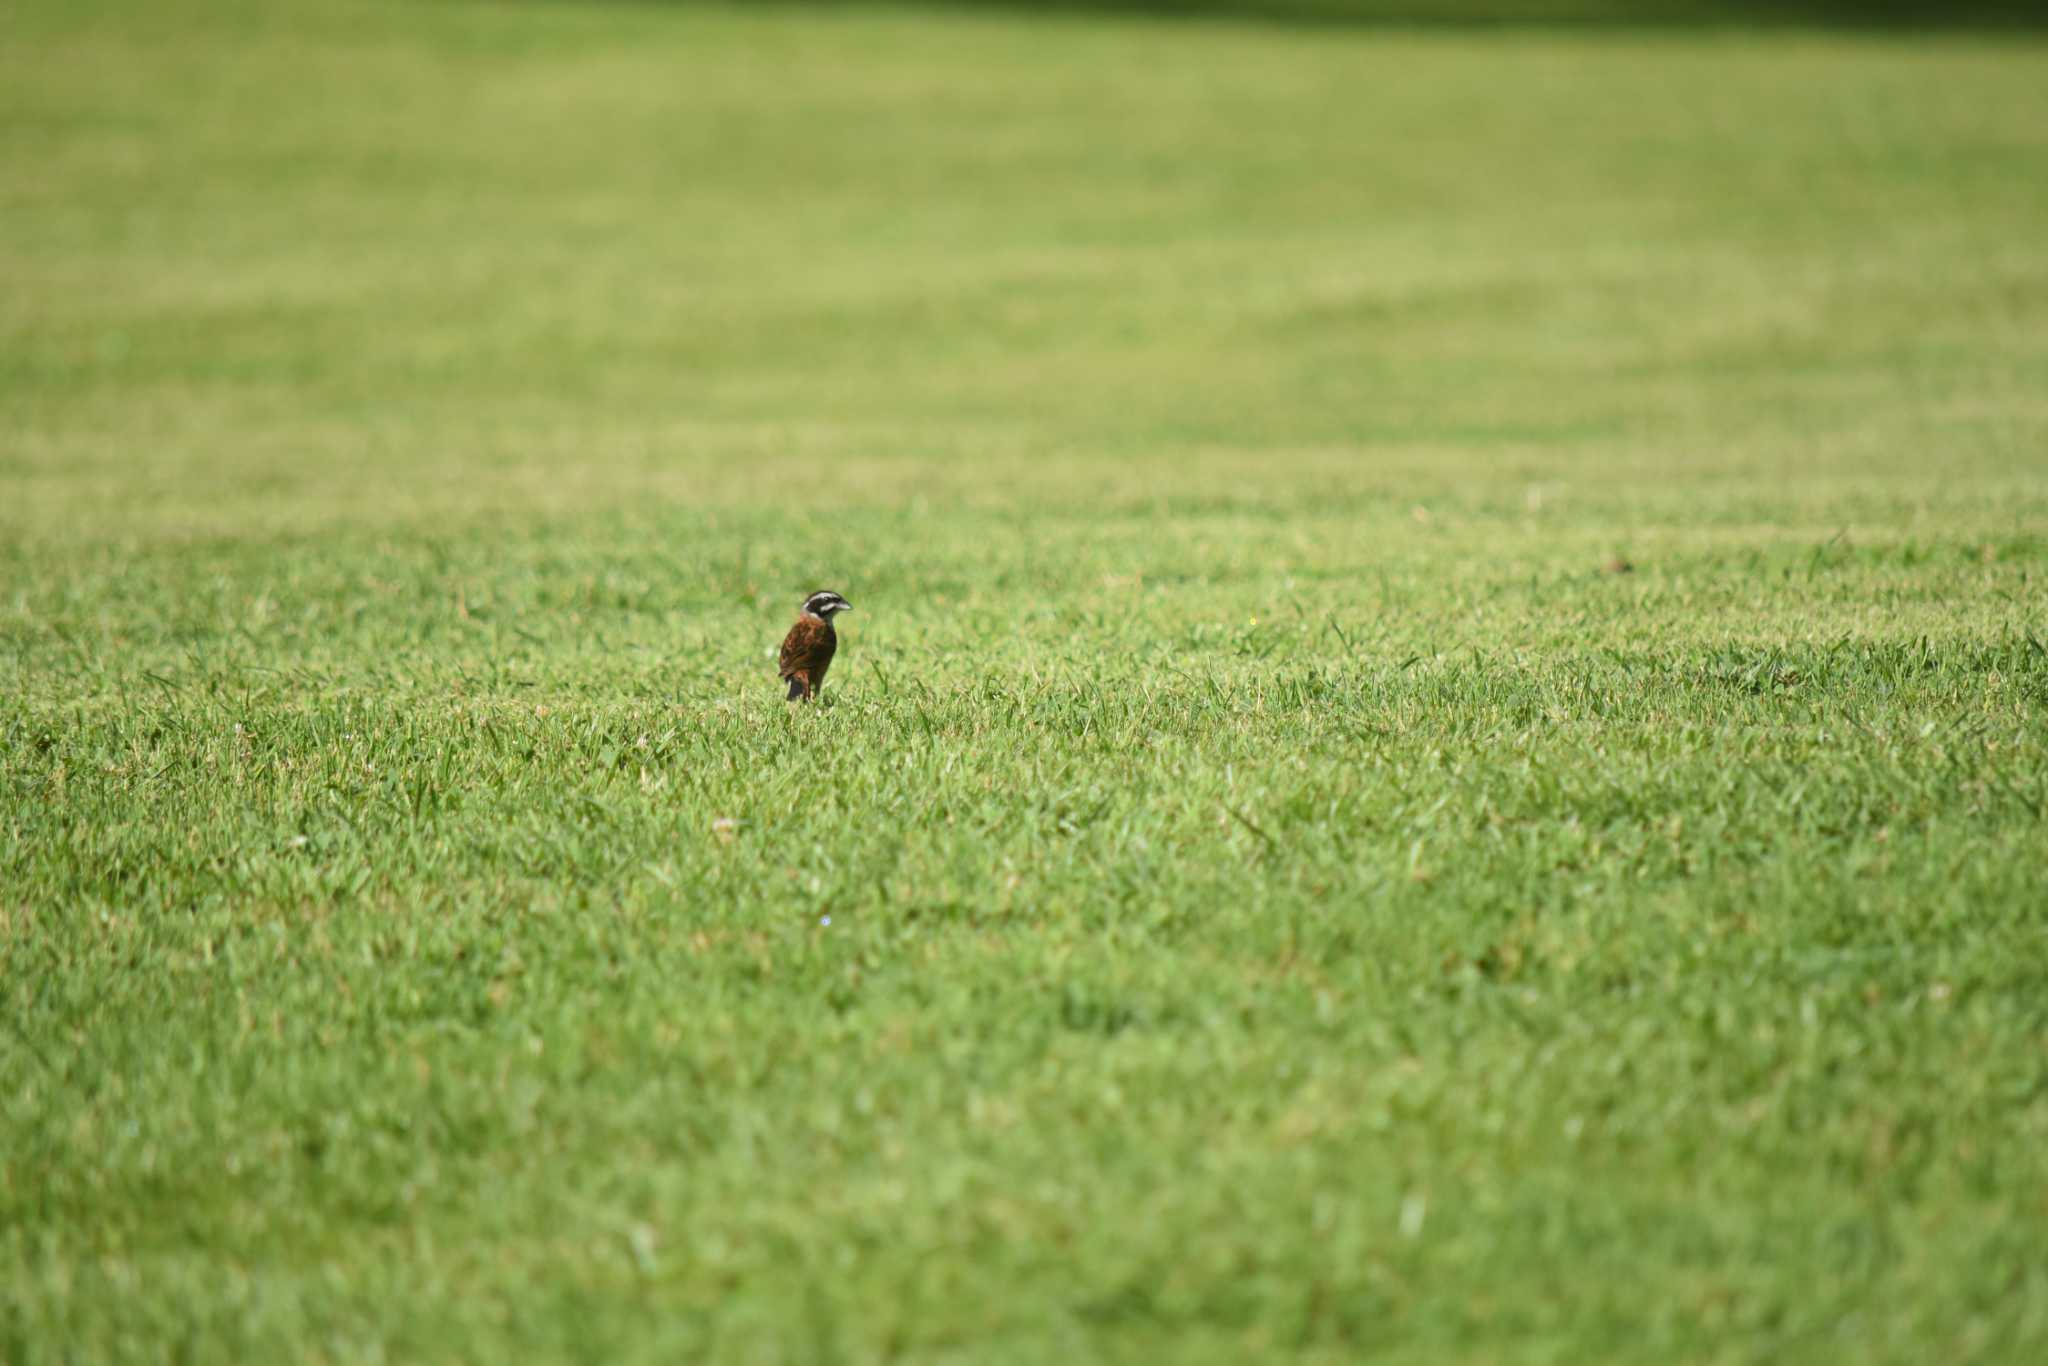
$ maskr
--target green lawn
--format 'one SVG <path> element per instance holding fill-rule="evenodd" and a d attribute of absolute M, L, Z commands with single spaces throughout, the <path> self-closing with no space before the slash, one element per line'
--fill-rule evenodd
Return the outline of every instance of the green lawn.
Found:
<path fill-rule="evenodd" d="M 2048 1347 L 2048 38 L 2006 35 L 1299 26 L 964 10 L 316 0 L 16 0 L 0 49 L 0 1360 L 1865 1362 L 2038 1362 Z M 773 652 L 801 594 L 821 586 L 855 602 L 824 705 L 784 705 Z"/>

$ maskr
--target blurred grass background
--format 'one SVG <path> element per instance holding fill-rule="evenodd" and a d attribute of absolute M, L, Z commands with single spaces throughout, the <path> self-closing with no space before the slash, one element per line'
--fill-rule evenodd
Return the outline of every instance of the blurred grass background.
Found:
<path fill-rule="evenodd" d="M 2048 461 L 2048 51 L 2036 34 L 1913 8 L 1678 8 L 1485 9 L 1346 6 L 1344 24 L 1071 7 L 33 0 L 10 11 L 0 67 L 0 1358 L 737 1359 L 1766 1359 L 2033 1361 L 2047 1337 L 2048 979 L 2041 956 Z M 797 595 L 825 583 L 857 602 L 828 706 L 788 717 L 770 674 Z"/>
<path fill-rule="evenodd" d="M 825 488 L 856 467 L 994 443 L 1041 458 L 1074 445 L 1235 449 L 1424 445 L 1450 431 L 1540 474 L 1543 451 L 1678 471 L 1827 450 L 1922 468 L 1929 422 L 1975 429 L 1945 459 L 2009 450 L 2038 390 L 2035 49 L 1998 42 L 1660 36 L 1382 37 L 861 10 L 422 6 L 397 30 L 374 9 L 210 5 L 180 9 L 29 8 L 13 53 L 7 342 L 14 473 L 101 517 L 328 517 L 366 497 L 380 510 L 466 508 L 661 478 L 683 452 L 790 458 Z M 8 516 L 49 530 L 51 505 L 17 497 Z M 406 479 L 365 484 L 400 443 Z"/>
<path fill-rule="evenodd" d="M 1866 27 L 1948 28 L 1990 25 L 2002 28 L 2037 28 L 2048 15 L 2036 0 L 1743 0 L 937 0 L 972 7 L 1006 9 L 1018 14 L 1068 11 L 1339 25 L 1418 25 L 1605 26 Z"/>

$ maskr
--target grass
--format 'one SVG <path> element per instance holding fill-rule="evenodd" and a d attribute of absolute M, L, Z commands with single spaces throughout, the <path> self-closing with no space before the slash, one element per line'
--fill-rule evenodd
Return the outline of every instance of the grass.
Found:
<path fill-rule="evenodd" d="M 750 1360 L 2035 1361 L 2048 1346 L 2048 834 L 2048 54 L 2036 39 L 1802 34 L 1342 30 L 916 10 L 449 3 L 36 4 L 10 14 L 0 90 L 0 1358 Z M 772 652 L 799 595 L 826 585 L 856 602 L 824 706 L 781 703 Z"/>

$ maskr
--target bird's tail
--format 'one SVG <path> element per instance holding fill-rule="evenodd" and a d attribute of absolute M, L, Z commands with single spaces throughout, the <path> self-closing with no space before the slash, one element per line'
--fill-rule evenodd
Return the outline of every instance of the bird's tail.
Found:
<path fill-rule="evenodd" d="M 786 700 L 799 700 L 804 698 L 806 694 L 805 684 L 802 678 L 793 676 L 788 679 L 788 689 Z"/>

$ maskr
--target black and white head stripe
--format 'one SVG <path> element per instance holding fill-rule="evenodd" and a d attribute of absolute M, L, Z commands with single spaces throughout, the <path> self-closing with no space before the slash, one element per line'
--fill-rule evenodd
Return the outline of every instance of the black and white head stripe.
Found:
<path fill-rule="evenodd" d="M 851 609 L 851 605 L 837 592 L 826 590 L 811 593 L 804 601 L 801 609 L 805 614 L 819 617 L 829 620 L 834 614 Z"/>

